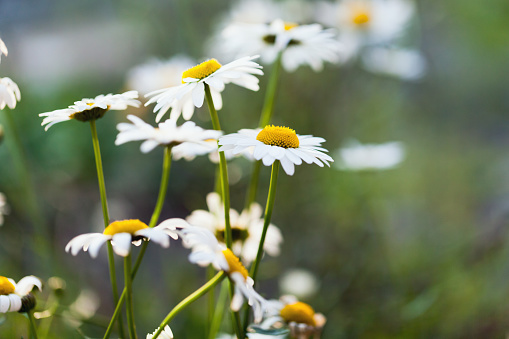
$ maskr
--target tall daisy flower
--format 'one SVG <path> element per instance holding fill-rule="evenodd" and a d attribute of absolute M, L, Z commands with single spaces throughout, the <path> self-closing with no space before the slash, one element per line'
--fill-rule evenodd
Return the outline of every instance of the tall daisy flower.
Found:
<path fill-rule="evenodd" d="M 157 226 L 152 228 L 139 220 L 135 219 L 117 221 L 113 222 L 101 233 L 89 233 L 80 235 L 72 239 L 66 246 L 65 250 L 75 256 L 82 249 L 89 252 L 92 258 L 96 258 L 101 246 L 108 241 L 112 243 L 113 249 L 117 255 L 125 257 L 130 253 L 131 244 L 140 245 L 143 240 L 156 242 L 166 249 L 170 244 L 169 237 L 176 239 L 179 237 L 175 231 L 177 227 L 185 227 L 189 225 L 182 219 L 173 218 L 165 220 Z"/>
<path fill-rule="evenodd" d="M 301 25 L 285 22 L 279 18 L 268 24 L 262 23 L 258 24 L 234 23 L 224 29 L 222 33 L 222 47 L 227 53 L 235 55 L 260 54 L 262 63 L 271 64 L 277 59 L 280 53 L 282 66 L 289 72 L 295 71 L 300 65 L 307 65 L 316 71 L 322 70 L 324 62 L 337 63 L 340 59 L 341 47 L 332 30 L 324 30 L 320 24 Z"/>
<path fill-rule="evenodd" d="M 14 109 L 16 105 L 20 100 L 21 96 L 19 88 L 14 81 L 7 77 L 2 77 L 4 78 L 0 78 L 0 109 L 4 109 L 6 105 L 11 109 Z"/>
<path fill-rule="evenodd" d="M 4 215 L 8 214 L 10 210 L 10 209 L 5 196 L 3 193 L 0 193 L 0 226 L 3 225 L 4 221 Z"/>
<path fill-rule="evenodd" d="M 128 106 L 139 107 L 141 102 L 137 100 L 138 96 L 138 91 L 129 91 L 121 94 L 115 94 L 99 95 L 92 99 L 87 98 L 77 101 L 72 105 L 67 108 L 39 114 L 40 117 L 44 117 L 41 125 L 44 126 L 46 131 L 54 124 L 70 120 L 76 120 L 84 122 L 96 120 L 104 116 L 107 111 L 112 110 L 125 110 Z"/>
<path fill-rule="evenodd" d="M 226 84 L 232 83 L 237 85 L 257 92 L 259 88 L 259 79 L 253 75 L 263 75 L 262 67 L 252 60 L 259 56 L 248 56 L 236 60 L 225 65 L 221 65 L 216 59 L 211 59 L 204 62 L 183 72 L 182 77 L 182 84 L 178 86 L 158 90 L 145 95 L 152 98 L 145 105 L 156 103 L 154 110 L 157 114 L 155 122 L 159 122 L 166 112 L 171 109 L 170 120 L 177 120 L 182 113 L 184 120 L 189 120 L 192 116 L 194 112 L 194 107 L 202 107 L 205 95 L 205 84 L 210 86 L 212 94 L 215 92 L 217 96 L 212 100 L 215 102 L 220 101 L 220 95 L 217 95 L 224 90 Z"/>
<path fill-rule="evenodd" d="M 249 209 L 243 210 L 240 215 L 235 209 L 230 209 L 230 221 L 232 232 L 232 250 L 236 255 L 241 257 L 246 264 L 251 263 L 256 257 L 259 242 L 260 242 L 264 221 L 262 217 L 263 212 L 261 206 L 257 203 L 253 203 Z M 204 210 L 195 210 L 186 219 L 189 224 L 196 226 L 203 227 L 214 233 L 221 244 L 224 244 L 225 221 L 224 218 L 224 207 L 219 194 L 212 192 L 207 195 L 207 201 L 208 211 Z M 267 237 L 264 246 L 264 251 L 272 256 L 277 256 L 280 252 L 280 246 L 283 240 L 280 230 L 275 226 L 270 224 L 267 231 Z"/>
<path fill-rule="evenodd" d="M 119 132 L 115 141 L 116 146 L 127 142 L 143 140 L 140 148 L 143 153 L 149 152 L 159 145 L 164 146 L 176 146 L 185 143 L 189 143 L 201 145 L 205 147 L 209 146 L 207 140 L 213 139 L 217 140 L 218 137 L 222 135 L 222 131 L 206 130 L 196 125 L 194 122 L 188 121 L 178 127 L 176 121 L 169 119 L 164 122 L 158 124 L 158 128 L 146 123 L 141 119 L 130 114 L 127 118 L 133 123 L 120 123 L 116 126 Z"/>
<path fill-rule="evenodd" d="M 287 127 L 269 125 L 262 129 L 243 129 L 236 133 L 226 135 L 219 138 L 220 151 L 225 151 L 232 150 L 232 154 L 238 154 L 249 148 L 256 160 L 261 160 L 265 166 L 270 166 L 278 159 L 287 175 L 293 175 L 295 170 L 295 165 L 301 165 L 303 161 L 309 164 L 314 163 L 321 167 L 325 165 L 330 166 L 328 162 L 334 161 L 329 155 L 325 154 L 327 150 L 321 147 L 321 143 L 326 139 L 309 135 L 298 135 L 294 130 Z"/>
<path fill-rule="evenodd" d="M 17 283 L 12 279 L 0 275 L 0 313 L 13 312 L 26 312 L 35 307 L 35 299 L 30 293 L 35 285 L 40 291 L 42 288 L 42 284 L 40 280 L 33 276 L 27 276 L 23 278 Z"/>
<path fill-rule="evenodd" d="M 178 233 L 182 237 L 184 246 L 191 248 L 192 252 L 189 257 L 190 262 L 197 264 L 204 267 L 212 264 L 215 269 L 224 271 L 234 283 L 234 294 L 230 306 L 233 311 L 239 311 L 245 299 L 253 309 L 254 313 L 254 319 L 256 323 L 261 321 L 263 314 L 266 300 L 255 291 L 253 287 L 254 283 L 247 270 L 236 255 L 224 245 L 219 243 L 215 235 L 210 231 L 201 227 L 190 226 L 182 229 Z"/>
<path fill-rule="evenodd" d="M 311 335 L 314 338 L 319 339 L 324 326 L 326 322 L 326 317 L 320 313 L 315 313 L 314 309 L 309 304 L 299 301 L 293 296 L 284 296 L 277 300 L 271 300 L 267 301 L 267 306 L 266 311 L 267 317 L 262 324 L 263 327 L 270 327 L 281 322 L 288 326 L 290 330 L 290 334 L 292 338 L 309 338 Z"/>

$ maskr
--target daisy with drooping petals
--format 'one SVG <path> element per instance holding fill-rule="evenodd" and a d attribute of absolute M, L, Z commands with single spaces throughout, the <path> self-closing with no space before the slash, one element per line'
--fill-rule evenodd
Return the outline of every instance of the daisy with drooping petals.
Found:
<path fill-rule="evenodd" d="M 303 161 L 309 164 L 314 163 L 321 167 L 325 165 L 330 166 L 328 162 L 334 161 L 329 155 L 325 154 L 327 150 L 321 147 L 321 143 L 326 139 L 309 135 L 297 135 L 294 130 L 286 127 L 269 125 L 262 129 L 243 129 L 236 133 L 226 135 L 219 138 L 220 151 L 232 150 L 233 154 L 238 154 L 250 147 L 253 155 L 256 160 L 261 160 L 265 166 L 270 166 L 278 159 L 287 175 L 294 175 L 295 165 L 300 165 Z"/>
<path fill-rule="evenodd" d="M 155 227 L 151 228 L 139 220 L 135 219 L 116 221 L 112 223 L 101 233 L 91 233 L 79 235 L 71 240 L 66 246 L 65 250 L 75 256 L 82 249 L 89 252 L 92 258 L 96 258 L 100 248 L 105 242 L 110 241 L 116 254 L 124 257 L 128 256 L 130 252 L 131 244 L 140 245 L 143 240 L 154 241 L 166 249 L 170 244 L 169 237 L 176 239 L 179 237 L 175 231 L 177 227 L 185 227 L 189 225 L 182 219 L 174 218 L 165 220 Z"/>
<path fill-rule="evenodd" d="M 162 123 L 158 123 L 158 127 L 154 127 L 135 116 L 129 115 L 127 118 L 133 123 L 119 123 L 116 128 L 120 131 L 114 143 L 117 145 L 132 141 L 144 140 L 140 148 L 143 153 L 149 152 L 159 145 L 164 146 L 172 146 L 180 145 L 184 143 L 193 143 L 208 146 L 206 141 L 210 139 L 216 139 L 222 135 L 222 131 L 206 130 L 198 126 L 193 122 L 189 121 L 179 126 L 176 125 L 176 121 L 169 119 Z"/>
<path fill-rule="evenodd" d="M 261 321 L 263 314 L 266 300 L 255 291 L 253 287 L 254 283 L 247 270 L 238 257 L 234 255 L 232 251 L 225 246 L 219 243 L 214 234 L 210 231 L 202 227 L 190 226 L 177 231 L 183 240 L 184 246 L 191 248 L 192 252 L 189 257 L 190 261 L 201 266 L 207 266 L 211 264 L 218 270 L 224 271 L 234 283 L 234 294 L 230 306 L 233 311 L 238 311 L 242 305 L 245 298 L 254 311 L 254 319 L 256 323 Z"/>
<path fill-rule="evenodd" d="M 311 335 L 314 338 L 319 339 L 324 326 L 326 322 L 326 317 L 320 313 L 316 313 L 310 305 L 299 301 L 293 296 L 287 296 L 280 297 L 280 300 L 271 300 L 267 301 L 267 305 L 266 312 L 268 316 L 266 320 L 262 323 L 262 327 L 270 327 L 281 322 L 285 323 L 290 329 L 290 334 L 292 338 L 309 338 Z"/>
<path fill-rule="evenodd" d="M 145 96 L 153 96 L 145 105 L 156 103 L 154 110 L 157 114 L 155 122 L 159 122 L 166 112 L 171 109 L 170 120 L 177 120 L 182 113 L 184 120 L 189 120 L 192 116 L 194 112 L 194 107 L 202 107 L 205 96 L 205 84 L 209 86 L 212 94 L 216 92 L 216 96 L 213 101 L 220 101 L 220 94 L 224 89 L 226 84 L 233 83 L 237 85 L 257 92 L 259 88 L 259 79 L 253 74 L 263 75 L 262 67 L 252 60 L 259 56 L 250 56 L 241 58 L 225 65 L 221 65 L 217 60 L 211 59 L 189 69 L 182 74 L 182 84 L 178 86 L 163 89 L 152 92 Z"/>
<path fill-rule="evenodd" d="M 166 325 L 163 330 L 157 337 L 157 339 L 172 339 L 174 338 L 173 333 L 171 329 L 168 325 Z M 146 339 L 152 339 L 155 337 L 153 337 L 157 332 L 160 329 L 158 328 L 151 334 L 147 334 Z"/>
<path fill-rule="evenodd" d="M 40 280 L 33 276 L 27 276 L 23 278 L 17 283 L 12 279 L 0 275 L 0 313 L 13 312 L 26 312 L 35 307 L 35 298 L 30 293 L 35 285 L 40 291 L 42 288 L 42 284 Z"/>
<path fill-rule="evenodd" d="M 309 65 L 313 70 L 318 71 L 322 70 L 324 62 L 337 63 L 340 59 L 341 48 L 332 30 L 324 30 L 320 24 L 300 25 L 289 23 L 278 19 L 269 24 L 262 23 L 256 24 L 235 23 L 227 27 L 222 33 L 222 49 L 234 55 L 260 54 L 262 63 L 272 64 L 281 52 L 281 65 L 289 72 L 295 71 L 300 65 Z"/>
<path fill-rule="evenodd" d="M 230 221 L 232 233 L 232 248 L 234 253 L 242 258 L 246 264 L 251 263 L 256 257 L 264 222 L 262 215 L 263 211 L 259 204 L 253 203 L 249 210 L 244 210 L 240 215 L 235 209 L 230 209 Z M 202 210 L 195 210 L 186 219 L 189 224 L 196 226 L 203 227 L 213 232 L 220 243 L 224 243 L 225 222 L 224 217 L 224 207 L 219 194 L 214 192 L 208 194 L 206 199 L 208 207 L 208 211 Z M 269 224 L 267 231 L 266 240 L 263 248 L 265 252 L 272 256 L 277 256 L 280 252 L 280 246 L 283 239 L 280 231 L 275 225 Z"/>
<path fill-rule="evenodd" d="M 13 109 L 16 107 L 16 103 L 20 101 L 20 97 L 21 97 L 19 88 L 16 83 L 9 78 L 5 77 L 0 79 L 0 109 L 4 109 L 6 105 L 11 109 Z"/>
<path fill-rule="evenodd" d="M 39 116 L 44 117 L 41 125 L 44 126 L 46 131 L 52 126 L 57 123 L 74 119 L 80 121 L 85 122 L 98 119 L 104 116 L 108 110 L 125 110 L 128 106 L 137 107 L 142 103 L 137 100 L 138 96 L 138 91 L 129 91 L 121 94 L 115 94 L 99 95 L 92 99 L 86 98 L 76 102 L 67 108 L 39 114 Z"/>

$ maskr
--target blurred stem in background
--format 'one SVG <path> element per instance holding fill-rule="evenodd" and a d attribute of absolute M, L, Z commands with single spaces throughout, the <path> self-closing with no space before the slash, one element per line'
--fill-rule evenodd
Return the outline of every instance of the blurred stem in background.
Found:
<path fill-rule="evenodd" d="M 26 206 L 26 212 L 33 225 L 34 235 L 31 239 L 32 243 L 33 252 L 38 254 L 34 257 L 40 258 L 36 266 L 42 268 L 41 272 L 52 272 L 53 257 L 51 250 L 52 246 L 48 241 L 53 238 L 41 211 L 37 198 L 36 190 L 29 170 L 30 166 L 19 135 L 13 116 L 9 110 L 4 110 L 5 119 L 7 127 L 6 136 L 6 140 L 10 149 L 17 170 L 24 197 L 23 206 Z"/>
<path fill-rule="evenodd" d="M 90 120 L 91 131 L 96 165 L 97 171 L 100 194 L 105 228 L 109 226 L 109 216 L 105 185 L 100 148 L 95 121 L 96 120 Z M 110 241 L 107 243 L 108 253 L 108 260 L 110 275 L 110 279 L 114 303 L 118 304 L 119 300 L 116 277 L 113 249 Z M 125 336 L 122 317 L 118 318 L 119 332 L 122 338 L 126 337 Z"/>
<path fill-rule="evenodd" d="M 259 128 L 263 128 L 270 123 L 271 119 L 272 119 L 279 78 L 281 67 L 281 52 L 279 54 L 272 67 L 272 68 L 265 96 L 264 105 L 261 114 L 259 124 Z M 245 209 L 249 209 L 252 203 L 256 201 L 257 190 L 258 186 L 261 163 L 257 160 L 253 165 L 250 183 L 246 196 Z"/>
<path fill-rule="evenodd" d="M 37 327 L 36 327 L 34 315 L 32 310 L 26 312 L 29 322 L 30 326 L 30 338 L 37 339 L 38 339 L 37 331 Z"/>
<path fill-rule="evenodd" d="M 164 202 L 168 186 L 171 166 L 171 156 L 172 146 L 167 146 L 164 151 L 163 165 L 160 188 L 155 208 L 148 226 L 153 227 L 157 224 Z M 125 287 L 116 305 L 116 307 L 109 324 L 104 336 L 104 339 L 108 339 L 111 334 L 112 329 L 117 317 L 120 313 L 123 304 L 127 295 L 127 288 Z M 144 241 L 142 245 L 136 261 L 131 272 L 131 280 L 134 280 L 148 245 L 148 241 Z"/>

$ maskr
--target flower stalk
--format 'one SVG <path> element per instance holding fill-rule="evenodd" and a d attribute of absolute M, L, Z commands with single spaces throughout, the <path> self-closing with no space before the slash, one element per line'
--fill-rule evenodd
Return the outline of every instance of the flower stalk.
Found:
<path fill-rule="evenodd" d="M 137 339 L 136 329 L 134 319 L 133 299 L 132 286 L 132 271 L 131 273 L 132 267 L 131 256 L 129 253 L 124 259 L 124 274 L 126 294 L 126 313 L 130 339 Z"/>
<path fill-rule="evenodd" d="M 34 315 L 32 310 L 26 312 L 29 322 L 30 326 L 30 338 L 37 339 L 38 339 L 37 331 L 37 327 L 36 327 Z"/>

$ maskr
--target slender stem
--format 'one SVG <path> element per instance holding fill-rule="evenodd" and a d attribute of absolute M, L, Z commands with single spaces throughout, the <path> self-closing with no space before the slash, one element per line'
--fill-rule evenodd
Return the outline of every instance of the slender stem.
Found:
<path fill-rule="evenodd" d="M 261 238 L 259 244 L 256 258 L 251 268 L 250 275 L 255 282 L 256 280 L 259 264 L 263 255 L 263 248 L 266 235 L 269 224 L 270 224 L 272 212 L 274 204 L 278 174 L 280 164 L 278 160 L 273 163 L 272 167 L 270 183 L 268 196 L 266 205 L 264 223 Z"/>
<path fill-rule="evenodd" d="M 156 205 L 149 224 L 149 227 L 154 227 L 158 220 L 162 209 L 165 198 L 169 180 L 169 176 L 171 167 L 171 153 L 173 147 L 169 146 L 165 148 L 164 153 L 163 166 L 163 170 L 162 175 L 158 197 Z"/>
<path fill-rule="evenodd" d="M 227 247 L 231 249 L 232 245 L 232 238 L 230 220 L 230 203 L 229 188 L 227 167 L 224 152 L 219 152 L 220 160 L 220 169 L 222 189 L 222 196 L 224 205 L 225 223 L 225 242 Z M 213 128 L 220 131 L 221 129 L 217 112 L 214 105 L 209 86 L 205 83 L 205 93 L 209 110 L 210 112 Z"/>
<path fill-rule="evenodd" d="M 149 226 L 152 227 L 157 223 L 164 201 L 168 185 L 171 165 L 171 148 L 167 147 L 165 150 L 163 162 L 163 171 L 161 179 L 160 192 L 159 190 L 158 198 Z M 119 315 L 126 297 L 127 290 L 125 287 L 117 303 L 113 314 L 104 336 L 103 338 L 106 339 L 110 337 L 113 327 L 113 325 Z M 142 245 L 139 253 L 132 270 L 131 279 L 134 280 L 145 253 L 148 246 L 148 241 L 144 241 Z"/>
<path fill-rule="evenodd" d="M 26 313 L 29 320 L 31 337 L 37 339 L 38 339 L 37 332 L 37 328 L 35 322 L 34 316 L 33 315 L 33 311 L 28 311 Z"/>
<path fill-rule="evenodd" d="M 126 294 L 127 301 L 126 302 L 126 312 L 128 325 L 129 333 L 131 339 L 137 339 L 134 319 L 133 300 L 132 290 L 131 261 L 131 256 L 129 253 L 124 259 L 124 274 Z"/>
<path fill-rule="evenodd" d="M 96 127 L 95 120 L 90 120 L 92 139 L 95 159 L 100 193 L 104 224 L 105 229 L 109 224 L 109 216 L 105 185 L 99 141 Z M 118 295 L 115 267 L 113 249 L 111 244 L 109 241 L 107 245 L 108 251 L 108 260 L 111 284 L 114 303 L 117 304 L 119 300 Z M 125 337 L 122 318 L 120 317 L 118 321 L 119 331 L 122 338 Z"/>
<path fill-rule="evenodd" d="M 166 325 L 181 311 L 190 304 L 205 294 L 207 291 L 213 287 L 225 277 L 225 273 L 222 271 L 217 273 L 214 277 L 201 287 L 184 299 L 172 309 L 160 325 L 157 331 L 153 334 L 153 339 L 156 339 L 163 330 Z"/>
<path fill-rule="evenodd" d="M 277 92 L 281 67 L 281 52 L 273 65 L 268 84 L 261 115 L 259 123 L 259 128 L 263 128 L 270 123 L 273 114 L 276 94 Z M 246 196 L 245 208 L 248 209 L 252 203 L 256 201 L 257 189 L 258 189 L 259 175 L 261 166 L 260 162 L 254 162 L 251 177 L 250 184 Z"/>
<path fill-rule="evenodd" d="M 218 332 L 220 328 L 225 307 L 228 294 L 228 284 L 225 280 L 221 286 L 221 287 L 212 319 L 210 327 L 209 335 L 208 339 L 215 339 Z"/>

